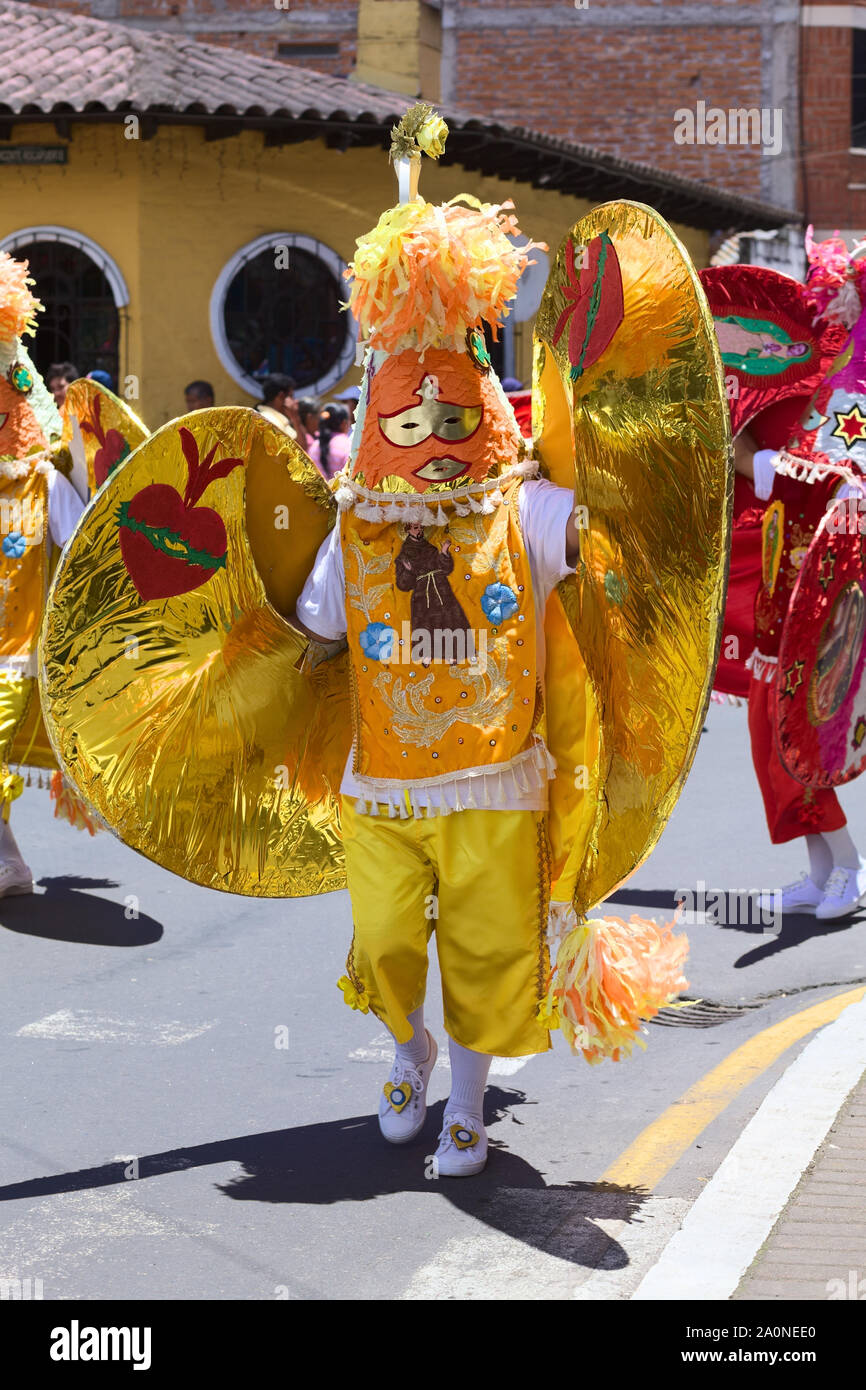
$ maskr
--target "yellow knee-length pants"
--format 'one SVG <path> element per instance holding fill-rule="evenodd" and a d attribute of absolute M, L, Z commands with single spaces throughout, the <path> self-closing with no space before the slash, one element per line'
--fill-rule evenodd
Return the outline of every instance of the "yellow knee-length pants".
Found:
<path fill-rule="evenodd" d="M 21 777 L 10 772 L 9 764 L 12 760 L 15 739 L 23 727 L 35 699 L 37 715 L 39 703 L 35 679 L 10 675 L 0 671 L 0 815 L 4 821 L 9 819 L 11 802 L 20 794 L 23 784 Z"/>
<path fill-rule="evenodd" d="M 443 990 L 445 1026 L 449 1035 L 468 1049 L 503 1056 L 525 1056 L 549 1049 L 549 1030 L 535 1016 L 545 991 L 548 962 L 546 935 L 550 870 L 545 818 L 542 812 L 468 809 L 437 817 L 392 818 L 357 814 L 353 799 L 343 798 L 342 821 L 348 883 L 353 908 L 354 936 L 347 963 L 348 978 L 341 982 L 348 1003 L 378 1016 L 400 1043 L 413 1036 L 407 1016 L 425 1000 L 429 937 L 435 930 Z"/>

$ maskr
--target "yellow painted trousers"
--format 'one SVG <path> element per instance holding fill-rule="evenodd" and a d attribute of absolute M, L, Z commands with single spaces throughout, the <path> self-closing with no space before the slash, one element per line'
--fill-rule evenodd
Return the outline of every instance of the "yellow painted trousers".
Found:
<path fill-rule="evenodd" d="M 13 676 L 0 671 L 0 814 L 4 820 L 8 820 L 11 802 L 19 795 L 23 785 L 21 778 L 11 773 L 9 764 L 13 759 L 13 746 L 16 736 L 24 725 L 35 701 L 37 712 L 40 705 L 34 678 Z"/>
<path fill-rule="evenodd" d="M 401 1043 L 413 1036 L 407 1016 L 425 1000 L 429 937 L 435 931 L 443 989 L 445 1027 L 449 1035 L 470 1050 L 504 1056 L 527 1056 L 550 1048 L 549 1031 L 537 1021 L 536 1012 L 544 996 L 549 963 L 546 939 L 550 868 L 545 818 L 542 812 L 468 809 L 430 818 L 359 815 L 351 798 L 342 798 L 342 828 L 355 931 L 342 987 L 349 1005 L 373 1012 Z"/>
<path fill-rule="evenodd" d="M 31 677 L 12 676 L 4 672 L 0 672 L 0 760 L 7 762 L 12 760 L 12 747 L 14 738 L 24 720 L 35 692 L 35 680 Z"/>

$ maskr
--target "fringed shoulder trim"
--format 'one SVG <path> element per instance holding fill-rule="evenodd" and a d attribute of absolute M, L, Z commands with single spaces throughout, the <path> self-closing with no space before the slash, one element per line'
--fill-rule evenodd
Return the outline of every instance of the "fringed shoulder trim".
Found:
<path fill-rule="evenodd" d="M 507 500 L 502 488 L 513 482 L 537 477 L 540 463 L 534 458 L 527 458 L 492 478 L 453 489 L 421 494 L 382 492 L 367 488 L 350 478 L 345 470 L 331 481 L 339 511 L 354 510 L 360 519 L 378 522 L 420 522 L 425 525 L 446 525 L 448 520 L 446 509 L 453 508 L 455 514 L 462 517 L 474 513 L 491 514 Z"/>
<path fill-rule="evenodd" d="M 778 663 L 778 656 L 765 656 L 756 647 L 745 663 L 746 669 L 752 672 L 755 679 L 760 682 L 770 683 L 774 680 Z"/>

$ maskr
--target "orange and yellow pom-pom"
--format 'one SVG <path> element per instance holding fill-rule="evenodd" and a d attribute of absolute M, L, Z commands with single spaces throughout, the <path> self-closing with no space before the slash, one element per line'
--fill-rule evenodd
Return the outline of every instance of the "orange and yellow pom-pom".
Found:
<path fill-rule="evenodd" d="M 508 238 L 520 235 L 516 218 L 505 211 L 514 204 L 488 205 L 466 194 L 439 207 L 418 199 L 386 210 L 373 230 L 358 240 L 356 254 L 345 274 L 352 282 L 349 306 L 360 324 L 362 334 L 374 347 L 393 354 L 410 348 L 463 347 L 467 331 L 485 320 L 498 337 L 498 325 L 514 295 L 531 250 L 544 247 L 540 242 L 517 246 Z"/>
<path fill-rule="evenodd" d="M 51 779 L 50 795 L 55 804 L 54 811 L 55 818 L 66 819 L 74 828 L 86 830 L 93 836 L 99 828 L 86 804 L 64 780 L 60 771 L 55 769 Z"/>
<path fill-rule="evenodd" d="M 673 934 L 672 926 L 633 916 L 628 923 L 617 917 L 591 919 L 574 927 L 562 941 L 548 983 L 548 994 L 539 1007 L 538 1019 L 550 1028 L 561 1027 L 573 1051 L 581 1053 L 593 1065 L 607 1058 L 617 1061 L 631 1053 L 635 1044 L 645 1046 L 640 1036 L 641 1023 L 652 1018 L 689 985 L 682 972 L 689 949 L 687 937 Z"/>
<path fill-rule="evenodd" d="M 6 252 L 0 252 L 0 342 L 10 344 L 25 333 L 33 333 L 35 325 L 36 314 L 45 307 L 34 296 L 29 287 L 34 283 L 28 276 L 28 262 L 16 260 Z"/>

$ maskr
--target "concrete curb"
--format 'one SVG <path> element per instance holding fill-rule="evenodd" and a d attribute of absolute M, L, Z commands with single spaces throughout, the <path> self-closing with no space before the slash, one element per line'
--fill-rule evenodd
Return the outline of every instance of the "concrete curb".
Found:
<path fill-rule="evenodd" d="M 810 1041 L 769 1092 L 655 1264 L 632 1295 L 635 1300 L 695 1299 L 715 1300 L 731 1298 L 786 1205 L 810 1161 L 825 1138 L 838 1113 L 866 1069 L 866 1003 L 865 999 L 848 1006 L 838 1019 L 824 1026 Z"/>

